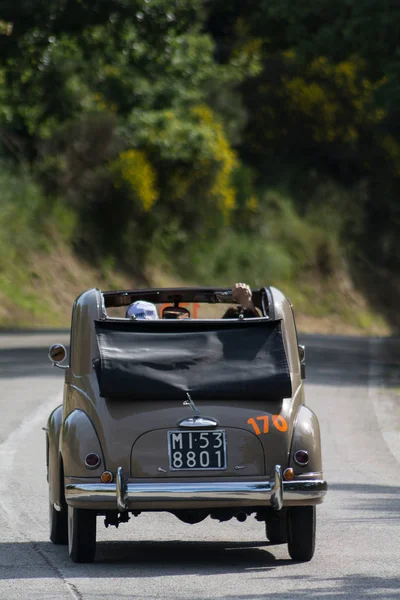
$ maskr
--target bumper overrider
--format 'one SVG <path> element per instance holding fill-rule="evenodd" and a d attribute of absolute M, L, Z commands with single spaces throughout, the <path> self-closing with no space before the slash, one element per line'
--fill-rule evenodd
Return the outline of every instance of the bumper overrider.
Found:
<path fill-rule="evenodd" d="M 127 483 L 120 466 L 117 471 L 116 482 L 111 484 L 93 483 L 68 483 L 65 487 L 66 502 L 71 506 L 123 511 L 130 510 L 171 510 L 180 508 L 184 505 L 187 508 L 241 506 L 270 506 L 279 511 L 283 506 L 301 504 L 319 504 L 327 492 L 327 483 L 323 480 L 301 480 L 283 481 L 281 466 L 275 465 L 271 480 L 260 481 L 210 482 L 211 483 L 197 482 L 189 483 L 160 481 L 156 483 Z"/>

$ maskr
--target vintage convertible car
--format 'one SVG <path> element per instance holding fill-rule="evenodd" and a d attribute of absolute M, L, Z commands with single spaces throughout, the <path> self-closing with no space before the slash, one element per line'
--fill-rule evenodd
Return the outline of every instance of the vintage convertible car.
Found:
<path fill-rule="evenodd" d="M 186 523 L 197 523 L 208 517 L 222 521 L 234 518 L 244 522 L 249 515 L 266 524 L 266 536 L 272 544 L 287 543 L 292 560 L 307 561 L 313 557 L 315 542 L 315 505 L 322 502 L 327 489 L 322 472 L 319 424 L 317 418 L 304 402 L 304 347 L 299 346 L 292 307 L 287 298 L 274 287 L 252 290 L 259 317 L 245 318 L 239 313 L 232 318 L 223 318 L 226 310 L 234 305 L 231 290 L 219 288 L 146 289 L 102 292 L 98 289 L 90 289 L 79 296 L 73 305 L 68 366 L 62 366 L 68 351 L 59 343 L 50 347 L 49 356 L 54 365 L 65 369 L 64 402 L 50 414 L 46 429 L 51 541 L 56 544 L 69 544 L 69 556 L 76 562 L 91 562 L 96 555 L 96 517 L 103 514 L 106 526 L 123 523 L 145 511 L 168 511 Z M 154 302 L 163 316 L 171 309 L 174 314 L 188 307 L 192 318 L 180 319 L 134 320 L 125 318 L 126 306 L 138 299 Z"/>

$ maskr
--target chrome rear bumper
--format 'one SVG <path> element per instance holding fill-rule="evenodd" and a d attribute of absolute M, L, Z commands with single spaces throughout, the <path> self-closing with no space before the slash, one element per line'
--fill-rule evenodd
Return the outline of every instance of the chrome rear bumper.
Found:
<path fill-rule="evenodd" d="M 200 482 L 186 483 L 161 481 L 156 483 L 127 483 L 123 476 L 121 467 L 118 471 L 115 484 L 89 483 L 67 484 L 65 490 L 66 502 L 72 506 L 104 509 L 133 510 L 176 510 L 184 506 L 193 508 L 245 506 L 271 506 L 279 511 L 283 506 L 300 503 L 315 504 L 321 502 L 327 491 L 327 483 L 323 480 L 305 480 L 283 481 L 281 467 L 276 465 L 271 480 L 254 482 L 250 481 L 220 482 L 222 481 L 208 483 Z"/>

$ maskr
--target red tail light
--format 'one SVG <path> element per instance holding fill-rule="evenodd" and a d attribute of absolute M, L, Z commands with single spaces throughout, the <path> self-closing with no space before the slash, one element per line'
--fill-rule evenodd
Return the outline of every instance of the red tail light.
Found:
<path fill-rule="evenodd" d="M 294 461 L 300 466 L 304 466 L 308 464 L 309 460 L 309 456 L 307 451 L 305 450 L 298 450 L 294 455 Z"/>
<path fill-rule="evenodd" d="M 97 468 L 100 464 L 100 457 L 95 453 L 89 453 L 85 458 L 85 466 L 89 469 L 93 469 Z"/>

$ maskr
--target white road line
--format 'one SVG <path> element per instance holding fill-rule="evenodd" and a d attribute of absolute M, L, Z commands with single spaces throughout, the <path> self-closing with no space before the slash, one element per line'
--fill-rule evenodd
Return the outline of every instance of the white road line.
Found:
<path fill-rule="evenodd" d="M 379 426 L 381 433 L 386 444 L 390 451 L 399 463 L 400 461 L 400 399 L 393 391 L 387 390 L 384 386 L 383 368 L 379 360 L 380 350 L 384 343 L 384 338 L 370 338 L 369 343 L 368 391 Z"/>
<path fill-rule="evenodd" d="M 0 445 L 0 504 L 8 514 L 10 512 L 16 514 L 15 503 L 9 503 L 9 494 L 6 493 L 9 486 L 10 479 L 13 479 L 13 466 L 15 454 L 22 444 L 27 435 L 36 427 L 45 426 L 50 413 L 56 406 L 62 402 L 62 394 L 59 394 L 40 406 L 23 420 L 8 436 Z"/>
<path fill-rule="evenodd" d="M 39 407 L 24 419 L 8 436 L 0 445 L 0 468 L 2 473 L 7 474 L 11 474 L 12 470 L 13 462 L 16 451 L 21 447 L 21 443 L 34 427 L 45 426 L 49 415 L 56 406 L 62 403 L 62 393 L 58 395 Z M 4 477 L 0 479 L 0 486 L 4 478 Z"/>
<path fill-rule="evenodd" d="M 13 469 L 15 456 L 18 450 L 22 447 L 25 439 L 31 431 L 37 427 L 45 426 L 49 415 L 54 408 L 62 402 L 62 393 L 58 395 L 39 407 L 24 419 L 16 429 L 8 436 L 4 442 L 0 444 L 0 505 L 3 511 L 7 515 L 8 524 L 13 530 L 18 538 L 30 544 L 31 546 L 53 570 L 57 576 L 61 578 L 73 600 L 82 600 L 82 597 L 75 585 L 68 580 L 58 565 L 54 563 L 50 557 L 41 549 L 23 532 L 15 526 L 20 522 L 21 512 L 21 508 L 19 500 L 12 494 L 10 495 L 10 488 L 13 488 L 13 483 L 16 483 L 16 489 L 18 489 L 18 483 L 13 475 Z"/>

